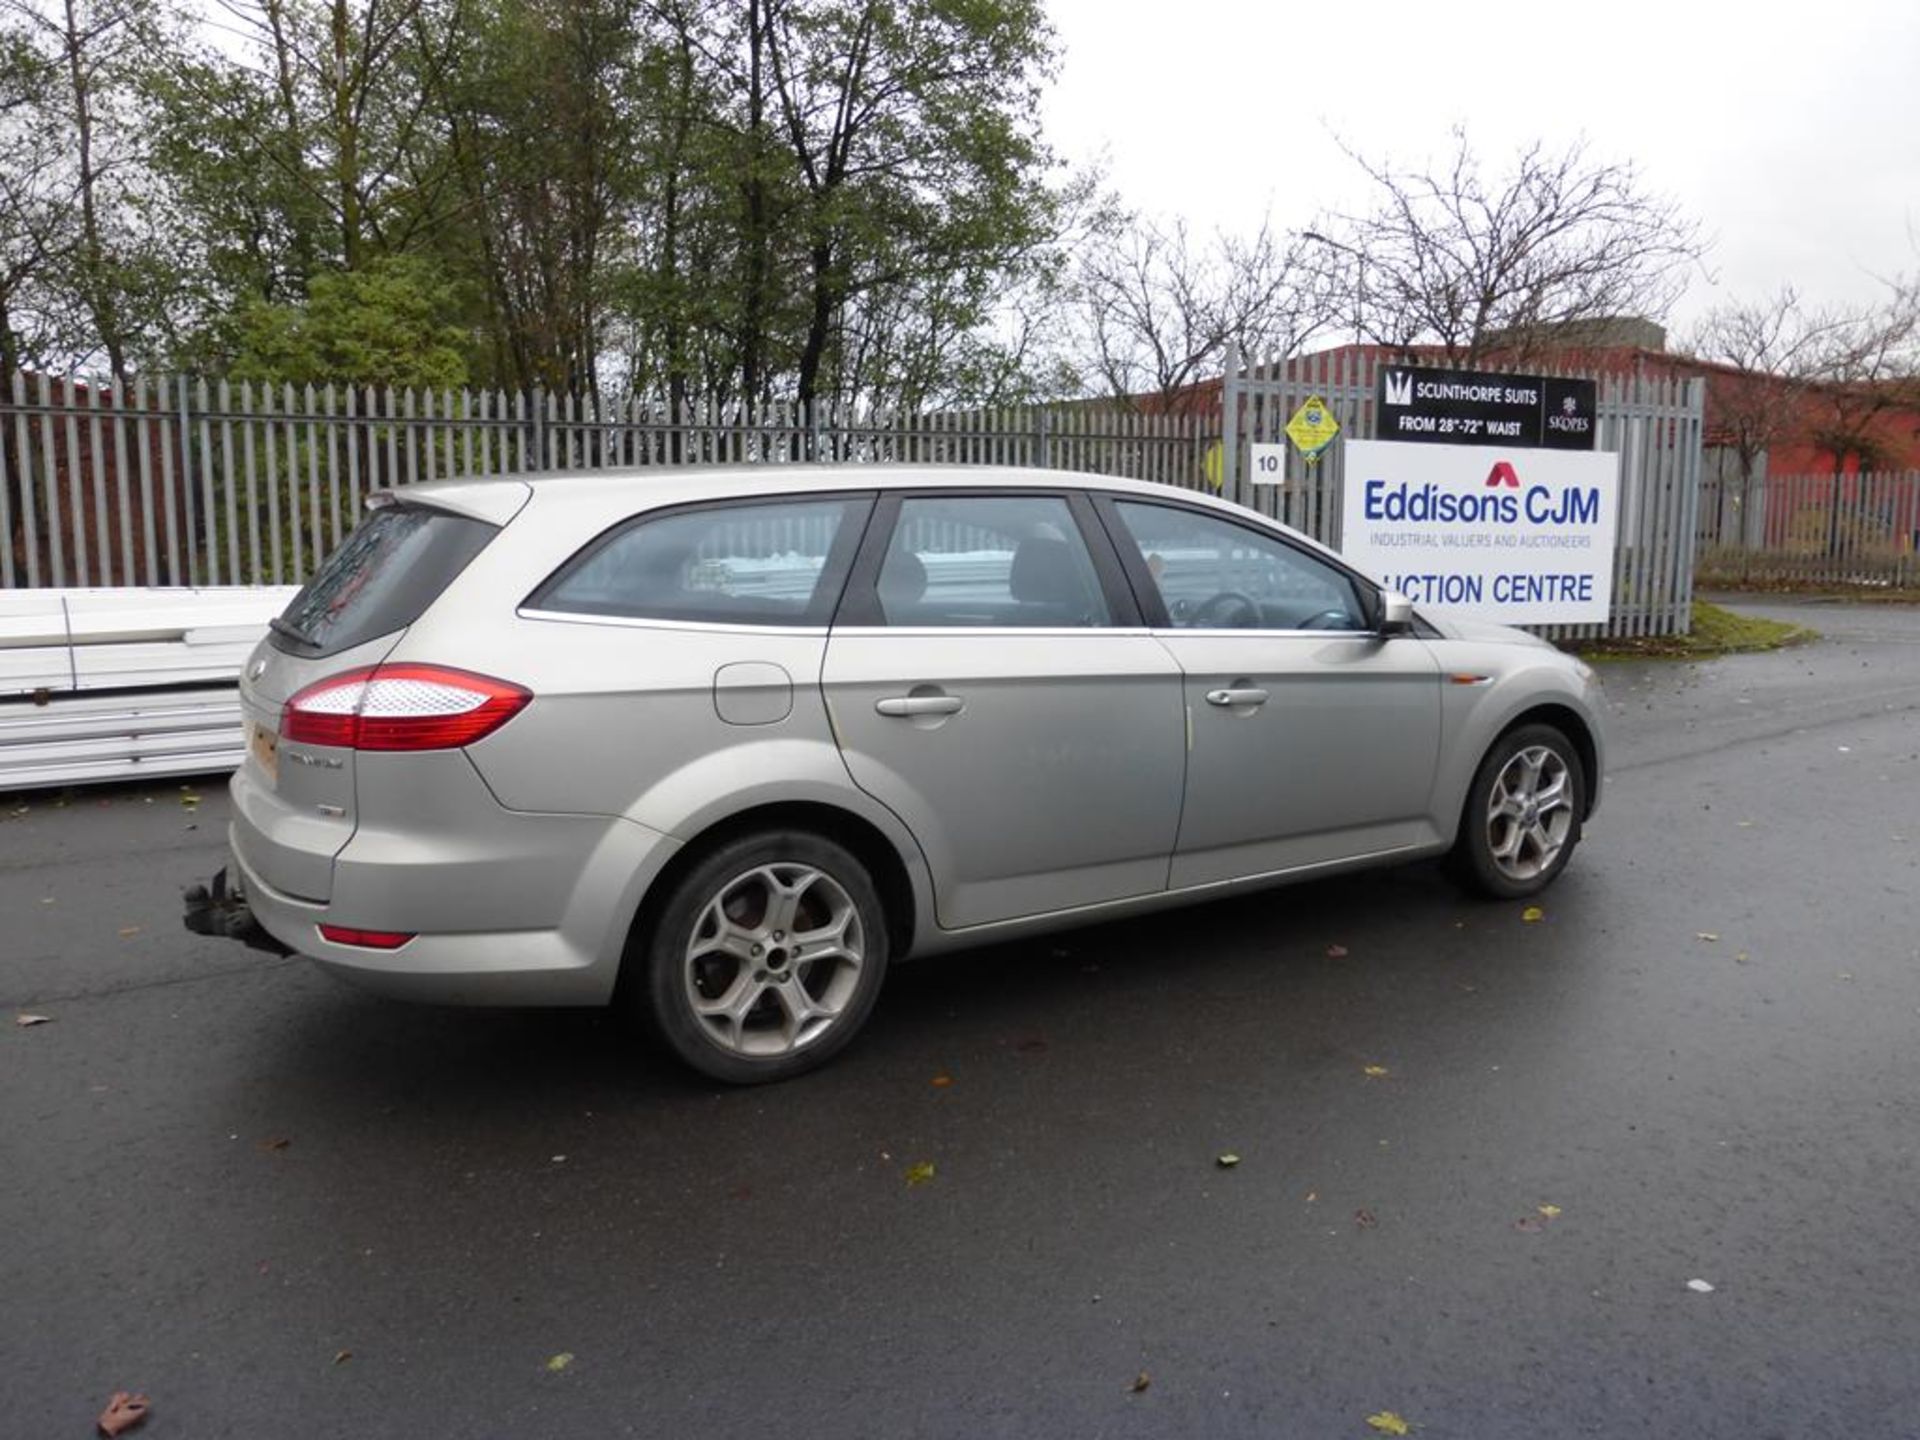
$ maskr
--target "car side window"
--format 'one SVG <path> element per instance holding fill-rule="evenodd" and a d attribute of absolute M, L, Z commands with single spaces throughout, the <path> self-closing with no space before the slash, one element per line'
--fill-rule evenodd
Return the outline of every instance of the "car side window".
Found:
<path fill-rule="evenodd" d="M 828 622 L 853 554 L 868 497 L 716 505 L 642 517 L 608 533 L 558 571 L 527 602 L 531 609 L 589 615 L 709 623 L 822 626 Z"/>
<path fill-rule="evenodd" d="M 879 615 L 886 626 L 997 627 L 1101 627 L 1113 623 L 1092 559 L 1066 500 L 1057 496 L 1010 496 L 911 496 L 904 498 L 876 580 Z"/>
<path fill-rule="evenodd" d="M 1358 583 L 1343 570 L 1274 536 L 1221 517 L 1147 502 L 1116 501 L 1114 506 L 1127 534 L 1122 544 L 1135 546 L 1174 627 L 1354 631 L 1370 630 L 1367 607 Z"/>

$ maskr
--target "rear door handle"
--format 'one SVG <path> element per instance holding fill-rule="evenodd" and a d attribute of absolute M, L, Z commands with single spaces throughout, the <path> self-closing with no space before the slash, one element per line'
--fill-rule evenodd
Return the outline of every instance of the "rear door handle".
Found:
<path fill-rule="evenodd" d="M 876 702 L 875 709 L 881 716 L 908 717 L 926 715 L 947 715 L 959 712 L 963 707 L 962 697 L 947 695 L 930 696 L 909 696 L 882 698 Z"/>
<path fill-rule="evenodd" d="M 1223 688 L 1207 691 L 1205 697 L 1208 704 L 1220 707 L 1257 706 L 1265 703 L 1269 697 L 1269 692 L 1261 688 Z"/>

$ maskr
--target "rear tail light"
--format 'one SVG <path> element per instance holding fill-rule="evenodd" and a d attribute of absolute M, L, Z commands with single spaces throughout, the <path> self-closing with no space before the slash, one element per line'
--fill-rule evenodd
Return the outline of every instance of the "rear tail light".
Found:
<path fill-rule="evenodd" d="M 413 933 L 368 930 L 322 923 L 317 928 L 322 938 L 332 943 L 379 950 L 396 950 L 414 938 Z"/>
<path fill-rule="evenodd" d="M 402 662 L 347 671 L 303 688 L 287 701 L 281 717 L 281 740 L 365 751 L 410 751 L 461 748 L 477 741 L 501 727 L 531 701 L 531 692 L 511 683 L 454 668 Z"/>

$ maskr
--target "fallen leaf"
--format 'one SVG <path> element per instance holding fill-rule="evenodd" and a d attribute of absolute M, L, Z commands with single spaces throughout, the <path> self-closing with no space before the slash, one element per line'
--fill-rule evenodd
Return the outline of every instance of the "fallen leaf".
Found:
<path fill-rule="evenodd" d="M 932 1181 L 936 1172 L 934 1162 L 924 1160 L 915 1163 L 906 1172 L 906 1182 L 910 1188 Z"/>
<path fill-rule="evenodd" d="M 284 1151 L 290 1147 L 291 1139 L 284 1137 L 273 1137 L 260 1142 L 260 1148 L 266 1151 L 273 1152 Z"/>
<path fill-rule="evenodd" d="M 1551 1204 L 1543 1204 L 1537 1207 L 1540 1215 L 1550 1220 L 1558 1217 L 1563 1213 L 1561 1207 Z"/>
<path fill-rule="evenodd" d="M 1015 1050 L 1022 1053 L 1038 1053 L 1047 1050 L 1047 1043 L 1043 1038 L 1035 1037 L 1028 1037 L 1016 1042 Z"/>
<path fill-rule="evenodd" d="M 142 932 L 142 927 L 138 925 L 128 925 L 130 926 L 121 927 L 118 933 L 121 938 L 129 938 Z"/>
<path fill-rule="evenodd" d="M 336 1352 L 332 1362 L 336 1367 L 350 1361 L 353 1357 L 353 1352 L 349 1349 L 342 1349 Z"/>
<path fill-rule="evenodd" d="M 1390 1073 L 1387 1067 L 1375 1064 L 1370 1064 L 1363 1067 L 1363 1074 L 1371 1078 L 1384 1078 Z"/>
<path fill-rule="evenodd" d="M 941 1073 L 935 1075 L 930 1082 L 934 1088 L 950 1088 L 954 1082 L 951 1074 Z"/>
<path fill-rule="evenodd" d="M 575 1356 L 570 1352 L 561 1352 L 552 1356 L 546 1363 L 545 1367 L 549 1372 L 558 1373 L 566 1370 L 573 1363 Z"/>
<path fill-rule="evenodd" d="M 1541 1233 L 1545 1230 L 1547 1221 L 1539 1216 L 1526 1216 L 1513 1222 L 1513 1229 L 1526 1233 Z"/>
<path fill-rule="evenodd" d="M 1240 1156 L 1232 1152 L 1223 1152 L 1216 1157 L 1216 1163 L 1219 1168 L 1226 1169 L 1236 1167 L 1240 1162 Z"/>
<path fill-rule="evenodd" d="M 15 1023 L 17 1027 L 25 1028 L 52 1023 L 52 1017 L 43 1014 L 25 1013 L 16 1014 Z"/>
<path fill-rule="evenodd" d="M 1313 1191 L 1308 1193 L 1306 1197 L 1306 1203 L 1317 1203 L 1318 1198 L 1317 1191 Z"/>
<path fill-rule="evenodd" d="M 1544 910 L 1537 906 L 1529 906 L 1523 910 L 1521 918 L 1524 923 L 1535 923 L 1541 921 L 1544 917 Z"/>
<path fill-rule="evenodd" d="M 1363 1229 L 1374 1228 L 1377 1224 L 1377 1219 L 1370 1210 L 1363 1208 L 1355 1210 L 1353 1218 L 1356 1227 Z"/>
<path fill-rule="evenodd" d="M 1717 943 L 1720 938 L 1717 933 L 1701 931 L 1697 933 L 1696 937 L 1699 941 L 1711 943 Z"/>
<path fill-rule="evenodd" d="M 1745 964 L 1750 960 L 1750 956 L 1748 952 L 1744 951 L 1736 952 L 1735 959 L 1736 963 Z"/>
<path fill-rule="evenodd" d="M 142 1423 L 148 1415 L 150 1403 L 146 1395 L 121 1391 L 114 1393 L 96 1422 L 100 1432 L 109 1437 L 118 1436 Z"/>
<path fill-rule="evenodd" d="M 1349 952 L 1347 947 L 1338 944 L 1328 945 L 1326 952 L 1327 957 L 1336 959 L 1348 957 Z"/>
<path fill-rule="evenodd" d="M 1151 1378 L 1148 1372 L 1142 1371 L 1134 1378 L 1129 1387 L 1130 1393 L 1138 1394 L 1148 1389 L 1151 1383 Z"/>
<path fill-rule="evenodd" d="M 1393 1411 L 1384 1411 L 1367 1417 L 1366 1423 L 1378 1433 L 1396 1436 L 1407 1436 L 1410 1431 L 1410 1424 L 1402 1417 Z"/>
<path fill-rule="evenodd" d="M 1695 1278 L 1687 1281 L 1687 1288 L 1695 1293 L 1706 1294 L 1714 1293 L 1715 1288 L 1712 1284 L 1702 1279 Z"/>

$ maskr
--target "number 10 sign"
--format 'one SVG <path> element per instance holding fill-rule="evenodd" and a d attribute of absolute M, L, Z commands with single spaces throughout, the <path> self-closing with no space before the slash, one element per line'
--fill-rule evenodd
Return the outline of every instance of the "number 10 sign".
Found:
<path fill-rule="evenodd" d="M 1283 444 L 1265 443 L 1255 443 L 1250 446 L 1250 479 L 1252 484 L 1274 486 L 1285 484 L 1287 446 Z"/>

